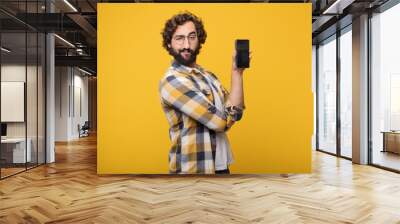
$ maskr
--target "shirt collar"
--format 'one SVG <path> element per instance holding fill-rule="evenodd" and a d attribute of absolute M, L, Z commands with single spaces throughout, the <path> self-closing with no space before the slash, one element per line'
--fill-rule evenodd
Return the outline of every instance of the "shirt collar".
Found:
<path fill-rule="evenodd" d="M 191 67 L 183 65 L 174 60 L 172 63 L 172 65 L 173 69 L 177 70 L 177 71 L 189 74 L 192 73 L 196 74 L 197 73 L 203 74 L 204 73 L 204 69 L 200 66 L 196 64 L 195 67 Z"/>

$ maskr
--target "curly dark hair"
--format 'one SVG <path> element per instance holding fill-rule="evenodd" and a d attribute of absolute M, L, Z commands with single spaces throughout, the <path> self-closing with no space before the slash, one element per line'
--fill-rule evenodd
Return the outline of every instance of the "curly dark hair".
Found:
<path fill-rule="evenodd" d="M 182 25 L 187 22 L 190 21 L 194 23 L 196 30 L 199 42 L 199 44 L 198 48 L 200 49 L 202 44 L 204 44 L 206 40 L 207 34 L 204 28 L 204 27 L 203 23 L 201 19 L 195 15 L 187 11 L 185 11 L 185 12 L 174 15 L 173 17 L 166 21 L 164 28 L 161 34 L 163 38 L 163 42 L 162 44 L 165 49 L 169 52 L 172 50 L 167 45 L 171 43 L 172 37 L 178 26 Z"/>

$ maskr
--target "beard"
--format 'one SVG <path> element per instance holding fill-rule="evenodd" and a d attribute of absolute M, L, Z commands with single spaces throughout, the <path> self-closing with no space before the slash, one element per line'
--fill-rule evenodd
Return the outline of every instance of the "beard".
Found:
<path fill-rule="evenodd" d="M 178 52 L 171 48 L 169 48 L 169 52 L 171 56 L 172 55 L 177 62 L 185 66 L 189 66 L 193 64 L 196 60 L 197 56 L 198 55 L 200 51 L 200 47 L 199 46 L 193 51 L 192 49 L 188 48 L 178 50 Z M 186 53 L 186 52 L 190 53 L 190 57 L 187 59 L 186 59 L 180 54 L 184 52 Z"/>

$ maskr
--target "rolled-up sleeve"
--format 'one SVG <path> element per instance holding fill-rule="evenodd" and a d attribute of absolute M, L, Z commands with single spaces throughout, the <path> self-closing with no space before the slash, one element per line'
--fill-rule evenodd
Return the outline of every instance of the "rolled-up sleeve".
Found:
<path fill-rule="evenodd" d="M 242 105 L 233 107 L 229 99 L 229 91 L 227 90 L 220 84 L 220 89 L 221 87 L 224 96 L 224 100 L 225 110 L 228 115 L 228 121 L 230 118 L 230 121 L 226 122 L 230 125 L 227 125 L 226 130 L 230 130 L 229 129 L 233 124 L 241 119 L 243 115 L 243 110 L 245 109 L 245 105 L 244 104 Z"/>
<path fill-rule="evenodd" d="M 226 107 L 223 112 L 214 106 L 202 91 L 195 86 L 192 80 L 185 76 L 177 75 L 173 74 L 166 77 L 160 81 L 159 90 L 163 102 L 177 109 L 193 119 L 199 122 L 208 128 L 215 131 L 220 132 L 228 130 L 238 118 L 240 119 L 241 115 L 237 116 L 232 110 Z"/>

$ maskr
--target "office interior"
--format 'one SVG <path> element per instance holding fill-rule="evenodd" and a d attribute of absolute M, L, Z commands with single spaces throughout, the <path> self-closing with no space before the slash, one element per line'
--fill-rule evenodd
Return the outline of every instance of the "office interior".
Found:
<path fill-rule="evenodd" d="M 395 61 L 399 47 L 395 40 L 400 36 L 398 30 L 394 29 L 396 22 L 400 20 L 400 6 L 391 1 L 384 3 L 365 3 L 368 9 L 366 14 L 362 14 L 357 18 L 351 14 L 344 16 L 338 20 L 339 24 L 336 30 L 327 29 L 318 34 L 313 40 L 314 75 L 316 94 L 315 98 L 316 112 L 316 150 L 324 152 L 362 164 L 367 164 L 398 172 L 400 168 L 399 146 L 399 120 L 398 116 L 399 110 L 399 68 Z M 363 111 L 353 111 L 353 106 L 362 107 Z M 353 127 L 354 120 L 361 123 Z M 359 77 L 355 76 L 357 72 L 364 73 Z M 352 4 L 346 10 L 354 10 Z M 355 131 L 364 133 L 359 136 Z M 353 147 L 354 142 L 358 147 Z M 360 157 L 360 153 L 365 155 Z M 315 27 L 313 22 L 313 31 Z"/>
<path fill-rule="evenodd" d="M 96 15 L 95 10 L 96 2 L 79 2 L 77 8 L 88 15 L 83 15 L 72 5 L 62 1 L 6 1 L 0 3 L 1 30 L 0 34 L 1 42 L 1 113 L 0 178 L 3 179 L 38 166 L 55 162 L 55 143 L 67 142 L 88 135 L 89 131 L 96 133 L 96 30 Z M 81 27 L 85 25 L 87 30 Z"/>
<path fill-rule="evenodd" d="M 146 3 L 163 2 L 148 0 L 139 1 L 53 0 L 1 0 L 0 5 L 0 38 L 1 54 L 0 59 L 1 107 L 0 183 L 5 184 L 12 179 L 21 176 L 29 177 L 30 171 L 57 164 L 57 150 L 73 142 L 78 142 L 90 138 L 96 142 L 97 122 L 97 61 L 96 44 L 97 21 L 96 13 L 97 3 Z M 386 172 L 397 175 L 400 171 L 400 64 L 398 60 L 400 52 L 400 32 L 398 25 L 400 18 L 400 2 L 396 0 L 296 0 L 292 1 L 276 0 L 250 0 L 249 4 L 274 3 L 312 3 L 312 68 L 314 104 L 314 132 L 310 149 L 315 151 L 314 155 L 327 155 L 341 161 L 350 161 L 353 168 L 361 165 L 374 168 L 373 172 Z M 62 155 L 77 152 L 72 149 Z M 213 2 L 211 1 L 184 1 L 188 2 Z"/>

